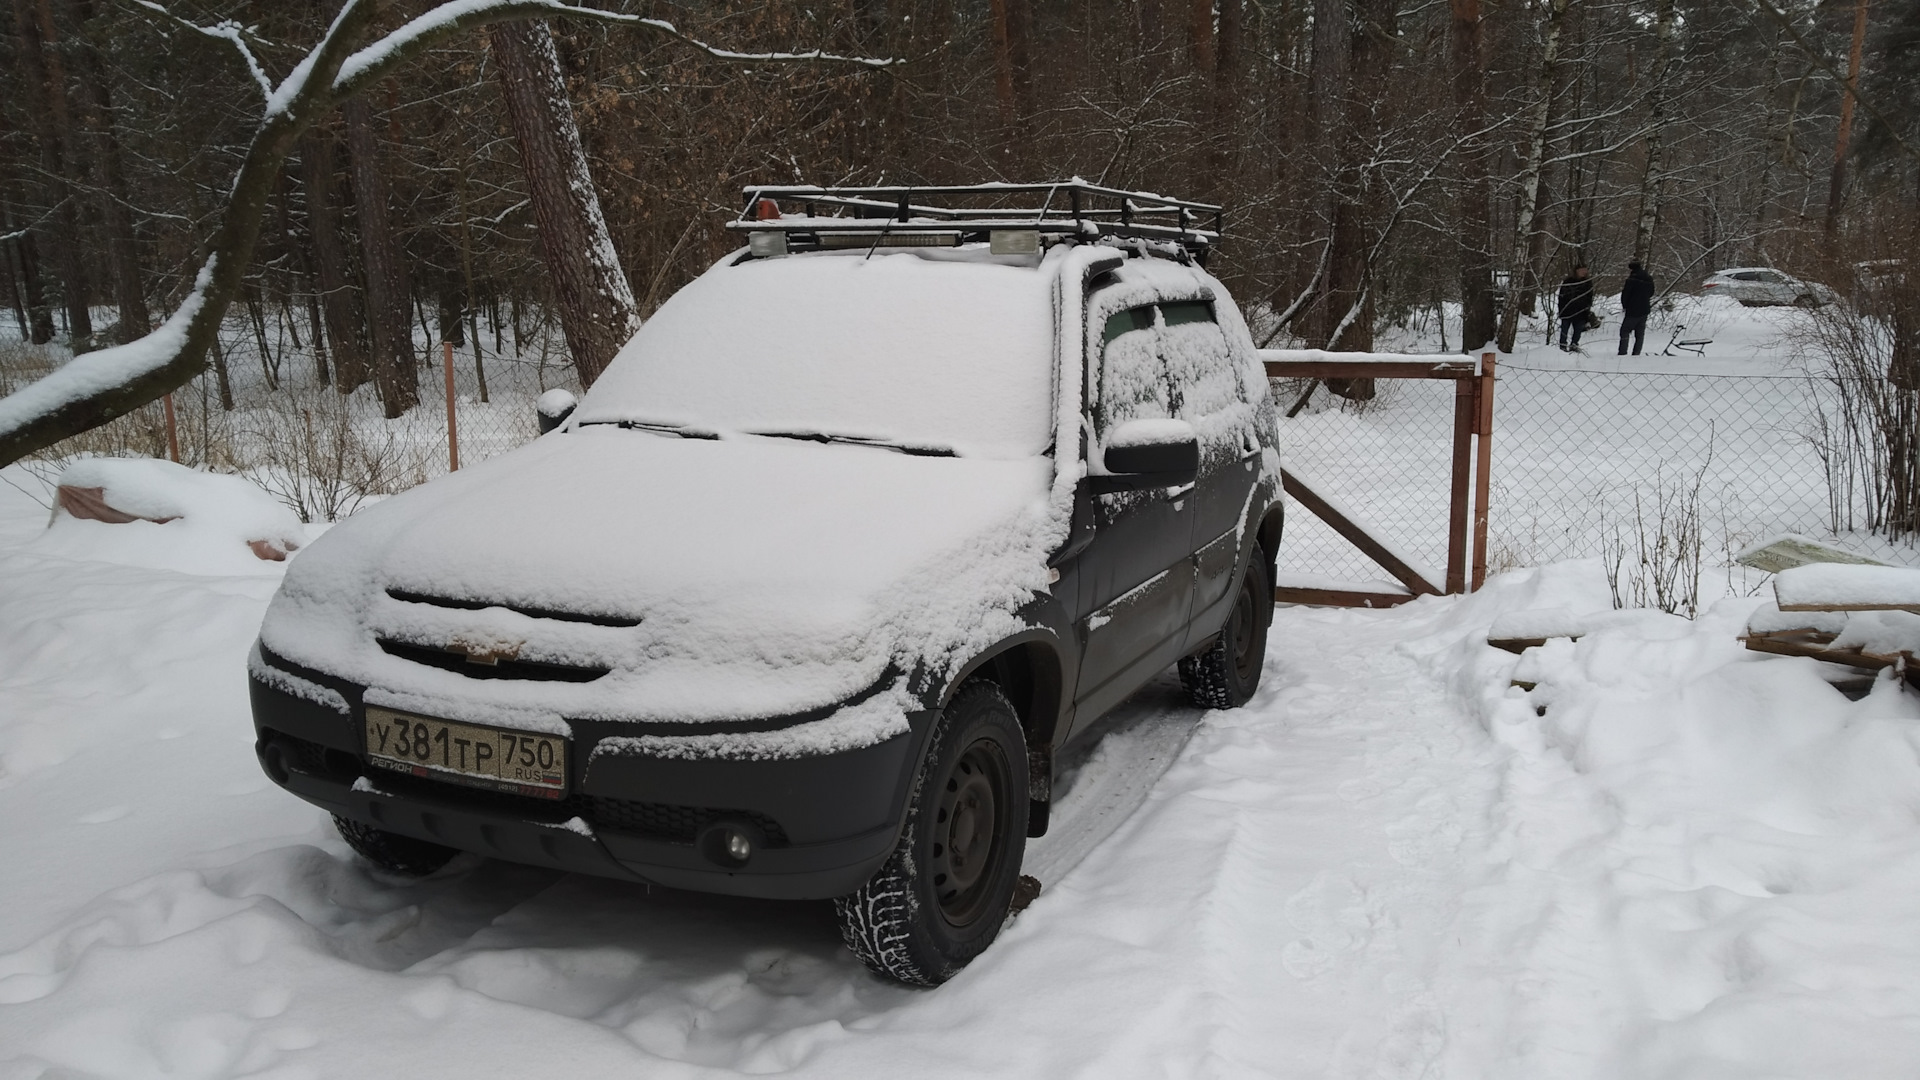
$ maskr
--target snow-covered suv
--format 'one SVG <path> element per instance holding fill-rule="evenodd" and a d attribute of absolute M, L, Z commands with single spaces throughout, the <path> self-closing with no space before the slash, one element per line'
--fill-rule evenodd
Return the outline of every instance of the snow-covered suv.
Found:
<path fill-rule="evenodd" d="M 1273 407 L 1250 334 L 1227 291 L 1179 246 L 1083 235 L 916 248 L 899 232 L 809 252 L 758 244 L 725 258 L 659 309 L 558 428 L 519 449 L 374 505 L 329 531 L 293 562 L 266 616 L 249 668 L 260 759 L 275 783 L 332 813 L 353 848 L 389 871 L 432 872 L 457 851 L 691 890 L 774 898 L 835 898 L 848 945 L 875 970 L 911 983 L 940 983 L 988 945 L 1008 916 L 1026 840 L 1046 830 L 1055 752 L 1150 678 L 1174 664 L 1196 704 L 1230 708 L 1247 700 L 1260 680 L 1281 516 Z"/>

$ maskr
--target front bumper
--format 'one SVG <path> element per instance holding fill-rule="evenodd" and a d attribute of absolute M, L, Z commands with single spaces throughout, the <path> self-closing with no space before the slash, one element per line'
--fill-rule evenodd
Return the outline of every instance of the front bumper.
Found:
<path fill-rule="evenodd" d="M 934 713 L 910 713 L 910 733 L 861 749 L 817 756 L 781 759 L 691 760 L 591 753 L 600 736 L 621 733 L 609 725 L 576 724 L 567 799 L 554 801 L 507 795 L 388 772 L 366 765 L 358 689 L 328 680 L 349 704 L 347 714 L 254 679 L 249 686 L 262 768 L 284 789 L 332 813 L 393 832 L 495 858 L 689 890 L 767 898 L 802 899 L 842 896 L 863 885 L 893 850 L 919 751 Z M 743 867 L 721 865 L 695 840 L 715 823 L 742 823 L 764 840 Z"/>

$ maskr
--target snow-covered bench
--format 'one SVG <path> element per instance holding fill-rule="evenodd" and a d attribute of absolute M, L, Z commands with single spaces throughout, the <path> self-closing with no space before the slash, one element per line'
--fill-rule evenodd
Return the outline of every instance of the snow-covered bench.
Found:
<path fill-rule="evenodd" d="M 1750 650 L 1780 655 L 1803 656 L 1866 670 L 1892 667 L 1908 681 L 1920 685 L 1920 672 L 1912 662 L 1920 649 L 1920 570 L 1872 565 L 1820 563 L 1783 569 L 1774 579 L 1776 602 L 1757 609 L 1749 620 L 1743 640 Z"/>

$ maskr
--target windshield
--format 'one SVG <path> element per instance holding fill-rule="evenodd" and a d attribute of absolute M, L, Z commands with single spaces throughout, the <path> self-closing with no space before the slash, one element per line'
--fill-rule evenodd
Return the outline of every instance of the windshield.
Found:
<path fill-rule="evenodd" d="M 1051 440 L 1054 324 L 1049 276 L 1031 266 L 860 252 L 758 260 L 716 267 L 671 298 L 619 354 L 578 408 L 580 423 L 622 422 L 713 431 L 823 438 L 989 457 L 1028 457 L 1045 451 Z"/>

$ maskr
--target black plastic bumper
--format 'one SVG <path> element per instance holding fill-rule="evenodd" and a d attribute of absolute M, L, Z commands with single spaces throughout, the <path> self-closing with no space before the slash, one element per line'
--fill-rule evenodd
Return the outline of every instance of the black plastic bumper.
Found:
<path fill-rule="evenodd" d="M 894 847 L 917 754 L 933 714 L 909 714 L 911 732 L 867 748 L 814 757 L 756 760 L 687 760 L 592 752 L 601 726 L 576 724 L 568 798 L 561 802 L 505 795 L 387 772 L 367 765 L 362 745 L 358 693 L 347 695 L 349 715 L 250 679 L 258 752 L 266 773 L 288 791 L 332 813 L 394 832 L 495 858 L 689 890 L 768 898 L 826 898 L 847 894 L 866 882 Z M 747 823 L 765 840 L 742 867 L 722 866 L 695 841 L 699 828 L 737 821 Z"/>

